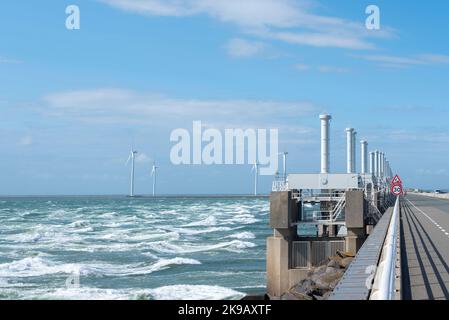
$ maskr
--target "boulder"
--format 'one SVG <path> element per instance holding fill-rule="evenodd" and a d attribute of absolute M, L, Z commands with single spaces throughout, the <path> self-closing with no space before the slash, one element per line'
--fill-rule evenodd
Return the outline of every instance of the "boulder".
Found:
<path fill-rule="evenodd" d="M 336 267 L 329 267 L 329 265 L 326 269 L 326 274 L 330 274 L 335 273 L 338 271 L 339 267 L 338 266 L 338 270 Z"/>
<path fill-rule="evenodd" d="M 349 252 L 339 251 L 341 250 L 337 251 L 337 255 L 343 259 L 346 258 L 354 258 L 355 256 L 355 254 L 351 252 Z"/>
<path fill-rule="evenodd" d="M 346 269 L 347 269 L 349 265 L 350 265 L 353 260 L 353 258 L 352 257 L 348 257 L 343 259 L 342 259 L 340 263 L 340 267 Z"/>
<path fill-rule="evenodd" d="M 328 267 L 335 268 L 340 268 L 340 264 L 341 258 L 339 261 L 332 259 L 328 262 L 327 267 L 330 268 Z"/>

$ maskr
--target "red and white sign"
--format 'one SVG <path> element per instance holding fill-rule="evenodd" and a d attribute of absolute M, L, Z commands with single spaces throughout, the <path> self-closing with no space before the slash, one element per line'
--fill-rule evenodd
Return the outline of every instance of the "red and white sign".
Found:
<path fill-rule="evenodd" d="M 397 175 L 392 179 L 391 184 L 392 185 L 402 185 L 402 181 L 398 175 Z"/>
<path fill-rule="evenodd" d="M 399 196 L 403 194 L 403 188 L 402 181 L 398 175 L 397 175 L 392 179 L 391 184 L 391 193 L 396 196 Z"/>
<path fill-rule="evenodd" d="M 403 188 L 401 184 L 395 184 L 397 185 L 392 185 L 391 187 L 391 191 L 393 195 L 398 196 L 402 195 L 403 193 Z"/>

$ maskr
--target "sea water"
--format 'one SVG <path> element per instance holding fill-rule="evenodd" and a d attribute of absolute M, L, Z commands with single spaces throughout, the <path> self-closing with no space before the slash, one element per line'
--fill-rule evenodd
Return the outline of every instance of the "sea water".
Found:
<path fill-rule="evenodd" d="M 209 198 L 169 197 L 163 198 L 89 197 L 20 197 L 14 198 L 0 198 L 0 299 L 238 299 L 248 294 L 264 294 L 266 281 L 265 273 L 266 239 L 272 232 L 268 225 L 269 207 L 269 198 L 227 198 L 223 197 Z"/>

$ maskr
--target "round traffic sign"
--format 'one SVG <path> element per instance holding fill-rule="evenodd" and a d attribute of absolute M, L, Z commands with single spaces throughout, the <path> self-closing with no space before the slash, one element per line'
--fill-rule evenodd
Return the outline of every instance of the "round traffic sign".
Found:
<path fill-rule="evenodd" d="M 393 194 L 397 196 L 401 195 L 403 192 L 402 185 L 396 184 L 398 185 L 393 185 L 391 188 L 392 195 Z"/>

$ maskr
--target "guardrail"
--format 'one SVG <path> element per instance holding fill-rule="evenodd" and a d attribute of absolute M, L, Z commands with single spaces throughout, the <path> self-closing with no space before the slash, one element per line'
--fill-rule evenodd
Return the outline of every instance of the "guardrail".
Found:
<path fill-rule="evenodd" d="M 396 271 L 398 268 L 392 267 L 388 271 L 388 262 L 383 264 L 383 268 L 379 268 L 379 262 L 383 262 L 385 257 L 390 256 L 390 267 L 395 259 L 393 256 L 395 251 L 391 251 L 387 254 L 386 246 L 387 242 L 391 242 L 391 235 L 395 234 L 399 237 L 399 225 L 392 222 L 399 222 L 399 201 L 398 199 L 394 208 L 389 208 L 382 216 L 374 229 L 361 248 L 336 287 L 329 298 L 329 300 L 366 300 L 380 298 L 386 299 L 394 297 L 392 286 L 393 282 L 389 279 L 395 279 L 390 272 L 390 270 Z M 381 289 L 384 295 L 374 293 L 380 289 Z M 377 285 L 381 283 L 386 283 L 382 288 Z M 384 281 L 383 276 L 387 277 L 388 281 Z M 396 254 L 396 258 L 400 258 L 400 254 Z M 394 223 L 395 227 L 391 228 Z"/>
<path fill-rule="evenodd" d="M 400 254 L 399 250 L 400 222 L 399 215 L 400 217 L 400 198 L 397 197 L 392 216 L 390 222 L 388 232 L 384 244 L 381 257 L 374 280 L 373 288 L 370 296 L 370 300 L 397 300 L 400 288 L 397 288 L 398 278 L 398 269 L 400 269 Z"/>

